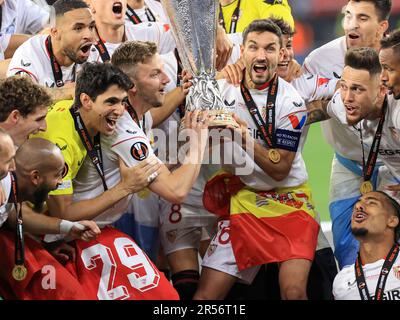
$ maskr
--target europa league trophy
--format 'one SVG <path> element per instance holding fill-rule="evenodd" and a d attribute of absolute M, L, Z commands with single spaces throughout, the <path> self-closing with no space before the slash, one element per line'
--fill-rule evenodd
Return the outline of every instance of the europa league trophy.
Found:
<path fill-rule="evenodd" d="M 179 54 L 184 68 L 194 75 L 193 85 L 190 89 L 186 101 L 186 111 L 192 111 L 197 109 L 206 110 L 210 110 L 210 114 L 215 116 L 215 120 L 210 123 L 210 127 L 224 127 L 229 124 L 234 125 L 236 123 L 232 117 L 231 113 L 224 110 L 224 105 L 215 76 L 216 44 L 216 37 L 218 22 L 219 0 L 160 0 L 170 19 L 173 32 Z"/>

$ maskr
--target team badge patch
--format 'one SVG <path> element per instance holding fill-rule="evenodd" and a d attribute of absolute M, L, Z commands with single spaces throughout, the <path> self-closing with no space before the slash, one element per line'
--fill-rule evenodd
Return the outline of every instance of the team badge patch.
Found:
<path fill-rule="evenodd" d="M 292 125 L 293 129 L 298 130 L 299 130 L 305 125 L 306 119 L 306 115 L 303 115 L 301 119 L 299 119 L 297 115 L 293 114 L 291 114 L 290 116 L 289 114 L 289 119 Z"/>
<path fill-rule="evenodd" d="M 171 243 L 175 242 L 177 234 L 177 230 L 175 229 L 173 230 L 169 230 L 171 231 L 166 232 L 166 236 L 169 242 Z"/>
<path fill-rule="evenodd" d="M 207 250 L 207 255 L 210 256 L 214 253 L 217 246 L 218 245 L 212 244 L 210 244 Z"/>
<path fill-rule="evenodd" d="M 396 278 L 400 280 L 400 265 L 396 265 L 398 266 L 394 266 L 393 269 L 394 274 Z"/>
<path fill-rule="evenodd" d="M 138 161 L 142 161 L 147 158 L 149 151 L 149 150 L 146 144 L 142 142 L 137 142 L 133 144 L 130 151 L 133 158 Z"/>

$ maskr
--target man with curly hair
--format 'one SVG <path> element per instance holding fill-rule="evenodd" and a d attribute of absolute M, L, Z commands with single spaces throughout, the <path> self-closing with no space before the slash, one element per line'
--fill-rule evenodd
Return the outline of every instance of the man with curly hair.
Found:
<path fill-rule="evenodd" d="M 32 82 L 31 78 L 14 76 L 0 82 L 0 127 L 10 134 L 16 146 L 20 146 L 31 134 L 46 130 L 46 123 L 45 119 L 48 109 L 52 102 L 50 96 L 44 88 Z"/>

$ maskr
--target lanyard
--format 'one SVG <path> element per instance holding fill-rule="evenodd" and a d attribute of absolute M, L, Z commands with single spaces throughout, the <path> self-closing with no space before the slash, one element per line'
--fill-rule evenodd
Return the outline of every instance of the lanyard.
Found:
<path fill-rule="evenodd" d="M 98 40 L 95 46 L 98 51 L 103 62 L 104 63 L 109 62 L 111 59 L 110 55 L 104 43 L 99 35 L 97 28 L 95 28 L 98 36 Z"/>
<path fill-rule="evenodd" d="M 16 227 L 15 250 L 15 265 L 19 266 L 20 265 L 24 265 L 24 247 L 23 226 L 22 207 L 21 203 L 18 211 L 17 184 L 15 173 L 11 172 L 12 193 L 13 201 L 16 213 Z"/>
<path fill-rule="evenodd" d="M 236 33 L 237 23 L 240 13 L 240 6 L 241 0 L 238 0 L 237 6 L 236 7 L 232 15 L 231 19 L 230 32 L 228 33 Z M 222 26 L 227 32 L 223 14 L 222 6 L 220 5 L 219 19 Z"/>
<path fill-rule="evenodd" d="M 241 92 L 242 96 L 251 115 L 258 129 L 261 133 L 261 136 L 269 148 L 274 148 L 275 116 L 275 106 L 277 95 L 278 81 L 278 77 L 275 73 L 275 75 L 271 82 L 269 87 L 266 108 L 267 109 L 266 122 L 263 119 L 249 91 L 245 86 L 244 82 L 245 75 L 243 78 L 241 85 Z"/>
<path fill-rule="evenodd" d="M 382 113 L 376 130 L 371 148 L 368 157 L 367 163 L 365 163 L 364 147 L 362 135 L 362 129 L 360 126 L 360 138 L 362 150 L 363 171 L 363 175 L 364 181 L 369 181 L 373 173 L 374 169 L 377 159 L 382 133 L 385 117 L 387 106 L 387 98 L 386 96 L 383 104 Z"/>
<path fill-rule="evenodd" d="M 183 67 L 182 62 L 179 56 L 179 54 L 177 48 L 175 48 L 174 53 L 175 56 L 177 61 L 177 86 L 178 88 L 181 84 L 182 80 L 182 75 Z M 184 117 L 185 113 L 185 107 L 186 97 L 185 99 L 177 108 L 177 110 L 181 119 Z"/>
<path fill-rule="evenodd" d="M 46 47 L 49 55 L 52 68 L 53 76 L 55 80 L 56 87 L 60 87 L 64 86 L 63 76 L 61 68 L 54 55 L 52 47 L 51 38 L 52 37 L 48 36 L 45 42 Z M 76 64 L 74 64 L 72 74 L 73 72 L 73 82 L 75 81 L 76 71 Z"/>
<path fill-rule="evenodd" d="M 90 136 L 84 123 L 83 122 L 81 117 L 75 106 L 71 106 L 70 112 L 72 116 L 74 121 L 75 127 L 85 148 L 87 152 L 102 181 L 104 190 L 108 190 L 105 178 L 104 172 L 102 155 L 100 139 L 100 132 L 94 137 L 94 141 L 93 145 L 90 139 Z"/>
<path fill-rule="evenodd" d="M 134 121 L 138 124 L 138 125 L 140 129 L 140 122 L 138 118 L 137 114 L 133 107 L 130 103 L 128 99 L 126 101 L 126 109 L 129 114 L 133 120 Z M 145 117 L 145 115 L 143 115 L 142 126 L 141 130 L 142 129 L 145 135 L 146 135 Z"/>
<path fill-rule="evenodd" d="M 387 278 L 394 263 L 398 255 L 399 251 L 399 246 L 396 242 L 393 246 L 386 257 L 381 270 L 376 289 L 375 294 L 375 300 L 382 300 L 385 286 Z M 355 265 L 355 274 L 360 296 L 362 300 L 372 300 L 367 286 L 365 277 L 362 266 L 361 258 L 359 252 Z"/>
<path fill-rule="evenodd" d="M 127 7 L 126 14 L 132 23 L 136 25 L 142 23 L 141 19 L 139 17 L 136 13 L 134 9 L 132 9 L 128 4 Z M 145 13 L 149 22 L 156 22 L 156 19 L 154 15 L 151 11 L 146 5 L 145 7 Z"/>

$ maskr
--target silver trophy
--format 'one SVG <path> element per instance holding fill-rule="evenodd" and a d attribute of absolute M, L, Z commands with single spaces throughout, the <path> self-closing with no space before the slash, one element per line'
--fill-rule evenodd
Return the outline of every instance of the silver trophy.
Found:
<path fill-rule="evenodd" d="M 210 110 L 210 113 L 215 116 L 215 120 L 209 125 L 212 127 L 223 127 L 229 124 L 235 124 L 231 114 L 224 109 L 224 104 L 215 78 L 216 46 L 216 38 L 218 22 L 219 4 L 219 0 L 160 0 L 163 6 L 170 19 L 173 32 L 179 54 L 184 68 L 193 74 L 193 85 L 190 89 L 186 101 L 186 110 L 191 111 L 198 109 L 205 110 Z"/>

